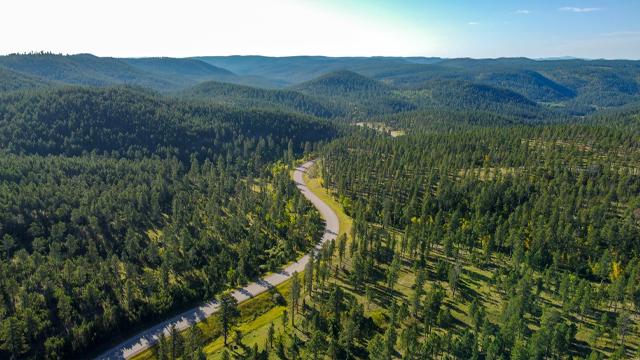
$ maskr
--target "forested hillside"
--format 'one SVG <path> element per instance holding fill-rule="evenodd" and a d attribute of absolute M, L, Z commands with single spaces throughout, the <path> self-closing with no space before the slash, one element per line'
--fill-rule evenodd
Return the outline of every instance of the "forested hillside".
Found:
<path fill-rule="evenodd" d="M 132 84 L 161 89 L 171 88 L 170 82 L 152 75 L 129 65 L 117 59 L 97 57 L 89 54 L 82 54 L 67 56 L 45 53 L 36 54 L 19 54 L 0 56 L 0 66 L 18 72 L 49 81 L 67 84 L 101 86 L 119 84 Z"/>
<path fill-rule="evenodd" d="M 340 116 L 344 116 L 344 110 L 337 106 L 333 106 L 317 98 L 293 90 L 273 89 L 266 89 L 211 81 L 201 83 L 189 89 L 184 92 L 185 96 L 190 97 L 209 100 L 212 102 L 244 107 L 275 109 L 284 109 L 290 111 L 299 112 L 326 118 L 334 118 Z"/>
<path fill-rule="evenodd" d="M 9 70 L 30 78 L 34 78 L 52 85 L 76 85 L 99 86 L 105 87 L 119 85 L 139 86 L 161 91 L 175 91 L 183 89 L 201 82 L 214 80 L 232 83 L 247 84 L 264 87 L 275 87 L 280 86 L 280 82 L 253 76 L 239 76 L 226 69 L 222 69 L 196 59 L 164 58 L 121 58 L 99 57 L 89 54 L 66 55 L 47 53 L 33 53 L 29 54 L 13 54 L 0 57 L 0 70 L 5 71 Z M 8 90 L 1 88 L 2 92 Z"/>
<path fill-rule="evenodd" d="M 404 99 L 401 95 L 394 93 L 393 89 L 377 81 L 356 73 L 348 71 L 338 71 L 323 75 L 315 79 L 296 85 L 293 89 L 308 95 L 312 95 L 324 99 L 329 103 L 344 109 L 348 118 L 356 119 L 379 114 L 394 113 L 416 109 L 415 105 Z"/>
<path fill-rule="evenodd" d="M 35 78 L 12 71 L 8 69 L 0 68 L 0 93 L 8 91 L 27 89 L 35 88 L 37 87 L 46 85 L 46 82 L 39 80 Z"/>
<path fill-rule="evenodd" d="M 419 57 L 413 58 L 391 57 L 335 57 L 313 56 L 274 57 L 258 56 L 203 56 L 196 59 L 233 71 L 238 74 L 247 75 L 254 75 L 280 81 L 284 86 L 296 84 L 311 80 L 327 73 L 346 70 L 358 72 L 368 69 L 386 69 L 408 64 L 427 64 L 436 63 L 442 59 L 436 58 L 427 58 Z"/>
<path fill-rule="evenodd" d="M 80 85 L 99 86 L 128 85 L 145 87 L 176 94 L 201 97 L 220 103 L 301 112 L 322 117 L 361 121 L 365 117 L 380 116 L 409 111 L 442 108 L 450 110 L 482 110 L 538 121 L 563 121 L 567 118 L 577 119 L 600 111 L 624 107 L 640 101 L 640 63 L 636 61 L 590 60 L 554 60 L 538 61 L 524 58 L 478 59 L 400 58 L 390 57 L 355 58 L 293 57 L 274 58 L 255 56 L 176 58 L 107 58 L 84 54 L 66 56 L 46 53 L 0 56 L 0 75 L 4 80 L 1 92 L 40 86 Z M 281 92 L 265 89 L 289 88 Z M 239 84 L 245 87 L 234 87 L 230 84 Z"/>
<path fill-rule="evenodd" d="M 256 110 L 248 110 L 161 98 L 149 92 L 124 88 L 102 89 L 68 88 L 62 89 L 8 94 L 0 98 L 0 136 L 2 147 L 15 153 L 56 154 L 71 156 L 94 152 L 100 154 L 134 157 L 169 154 L 188 160 L 190 154 L 197 154 L 200 159 L 223 157 L 231 162 L 238 158 L 256 158 L 258 168 L 267 162 L 281 156 L 291 140 L 294 152 L 302 151 L 306 142 L 314 143 L 333 135 L 331 125 L 313 119 L 287 113 Z"/>
<path fill-rule="evenodd" d="M 166 99 L 136 89 L 67 89 L 12 93 L 0 98 L 0 280 L 0 358 L 83 358 L 88 350 L 192 303 L 208 299 L 226 288 L 236 286 L 299 256 L 317 237 L 321 227 L 317 213 L 301 197 L 282 166 L 273 165 L 278 159 L 288 160 L 334 136 L 333 126 L 310 118 L 278 112 L 253 111 Z"/>
<path fill-rule="evenodd" d="M 640 67 L 639 61 L 571 60 L 539 61 L 522 58 L 506 58 L 502 59 L 447 59 L 430 66 L 403 65 L 395 69 L 391 68 L 362 73 L 374 78 L 386 81 L 398 87 L 418 87 L 426 81 L 442 79 L 467 81 L 505 88 L 527 97 L 532 100 L 558 107 L 570 113 L 586 114 L 607 107 L 614 107 L 636 101 L 640 96 L 638 78 Z"/>
<path fill-rule="evenodd" d="M 495 59 L 268 57 L 133 58 L 123 59 L 41 53 L 0 56 L 0 358 L 83 358 L 202 301 L 209 300 L 305 254 L 322 234 L 322 220 L 288 177 L 294 163 L 304 157 L 321 159 L 307 175 L 308 187 L 339 213 L 340 235 L 316 254 L 302 275 L 244 304 L 237 314 L 233 305 L 192 331 L 162 339 L 158 347 L 140 355 L 146 359 L 202 358 L 285 359 L 634 359 L 640 351 L 640 61 Z"/>

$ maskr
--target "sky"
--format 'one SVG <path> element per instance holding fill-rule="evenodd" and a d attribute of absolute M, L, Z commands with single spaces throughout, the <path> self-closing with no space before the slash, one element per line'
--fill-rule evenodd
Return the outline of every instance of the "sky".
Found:
<path fill-rule="evenodd" d="M 640 0 L 306 0 L 20 0 L 1 0 L 0 5 L 0 54 L 40 51 L 69 54 L 90 53 L 100 56 L 127 57 L 161 56 L 180 57 L 212 55 L 255 55 L 278 56 L 303 55 L 349 56 L 424 56 L 481 58 L 524 56 L 534 58 L 569 56 L 585 58 L 615 58 L 640 59 Z"/>

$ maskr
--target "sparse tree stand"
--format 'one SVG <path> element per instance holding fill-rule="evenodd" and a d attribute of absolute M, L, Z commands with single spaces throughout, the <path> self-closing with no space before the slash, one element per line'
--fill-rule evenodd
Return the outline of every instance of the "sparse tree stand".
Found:
<path fill-rule="evenodd" d="M 239 312 L 237 308 L 238 303 L 236 299 L 228 293 L 226 293 L 220 296 L 220 322 L 222 327 L 224 342 L 224 346 L 227 347 L 227 342 L 228 336 L 237 319 L 239 315 Z"/>

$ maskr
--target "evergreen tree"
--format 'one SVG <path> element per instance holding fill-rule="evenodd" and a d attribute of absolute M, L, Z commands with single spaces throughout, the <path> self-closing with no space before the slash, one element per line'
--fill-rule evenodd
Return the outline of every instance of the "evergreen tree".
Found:
<path fill-rule="evenodd" d="M 237 300 L 232 296 L 228 293 L 224 293 L 226 294 L 221 295 L 219 299 L 220 308 L 219 313 L 219 317 L 223 335 L 224 341 L 224 346 L 227 347 L 227 342 L 228 336 L 236 321 L 239 316 L 239 312 L 237 308 Z"/>

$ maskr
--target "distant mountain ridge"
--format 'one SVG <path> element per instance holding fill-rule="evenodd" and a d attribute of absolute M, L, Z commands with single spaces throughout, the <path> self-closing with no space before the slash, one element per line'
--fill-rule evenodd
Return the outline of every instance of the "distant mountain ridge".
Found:
<path fill-rule="evenodd" d="M 130 65 L 119 59 L 98 57 L 88 54 L 83 54 L 66 56 L 49 54 L 39 54 L 19 55 L 0 56 L 0 66 L 17 72 L 49 81 L 70 84 L 94 86 L 101 86 L 119 84 L 125 84 L 138 85 L 158 89 L 170 88 L 171 84 L 168 80 L 160 78 Z"/>
<path fill-rule="evenodd" d="M 279 82 L 260 78 L 255 76 L 238 76 L 232 72 L 195 59 L 161 58 L 121 58 L 99 57 L 89 54 L 67 55 L 60 55 L 45 53 L 36 54 L 19 54 L 0 56 L 0 70 L 8 71 L 52 85 L 71 85 L 100 86 L 129 85 L 145 87 L 161 91 L 173 91 L 183 89 L 203 81 L 215 80 L 232 83 L 249 84 L 267 87 L 276 87 L 280 86 Z M 28 87 L 27 85 L 16 85 L 8 89 Z"/>
<path fill-rule="evenodd" d="M 270 57 L 260 56 L 205 56 L 195 58 L 213 65 L 228 69 L 238 74 L 245 75 L 256 75 L 283 81 L 291 85 L 310 80 L 330 72 L 341 70 L 347 70 L 362 73 L 367 69 L 378 69 L 401 65 L 420 64 L 432 64 L 443 60 L 439 58 L 412 57 L 408 58 L 396 57 L 335 57 L 313 56 Z"/>
<path fill-rule="evenodd" d="M 0 56 L 0 79 L 4 80 L 0 91 L 10 91 L 44 86 L 71 85 L 97 86 L 132 85 L 178 95 L 188 94 L 191 89 L 200 97 L 236 104 L 258 104 L 262 106 L 282 106 L 286 109 L 313 114 L 333 114 L 330 116 L 367 116 L 414 110 L 427 104 L 440 103 L 433 95 L 462 91 L 458 104 L 465 107 L 473 106 L 474 101 L 464 98 L 472 94 L 480 95 L 479 99 L 490 99 L 491 107 L 504 103 L 532 108 L 526 101 L 513 101 L 515 93 L 552 111 L 572 116 L 582 116 L 640 101 L 640 61 L 618 60 L 547 59 L 543 61 L 526 58 L 473 59 L 469 58 L 448 59 L 420 57 L 345 57 L 339 58 L 316 56 L 273 57 L 255 56 L 208 56 L 188 58 L 107 58 L 84 54 L 66 56 L 50 54 L 16 55 Z M 239 99 L 231 99 L 229 89 L 222 92 L 219 85 L 210 84 L 210 89 L 192 89 L 197 84 L 210 81 L 268 89 L 283 89 L 305 94 L 304 102 L 298 94 L 261 92 L 254 90 L 234 88 Z M 468 84 L 457 89 L 437 89 L 443 86 L 460 86 L 463 82 Z M 481 85 L 492 91 L 477 93 Z M 499 93 L 503 94 L 504 100 L 492 96 Z"/>

